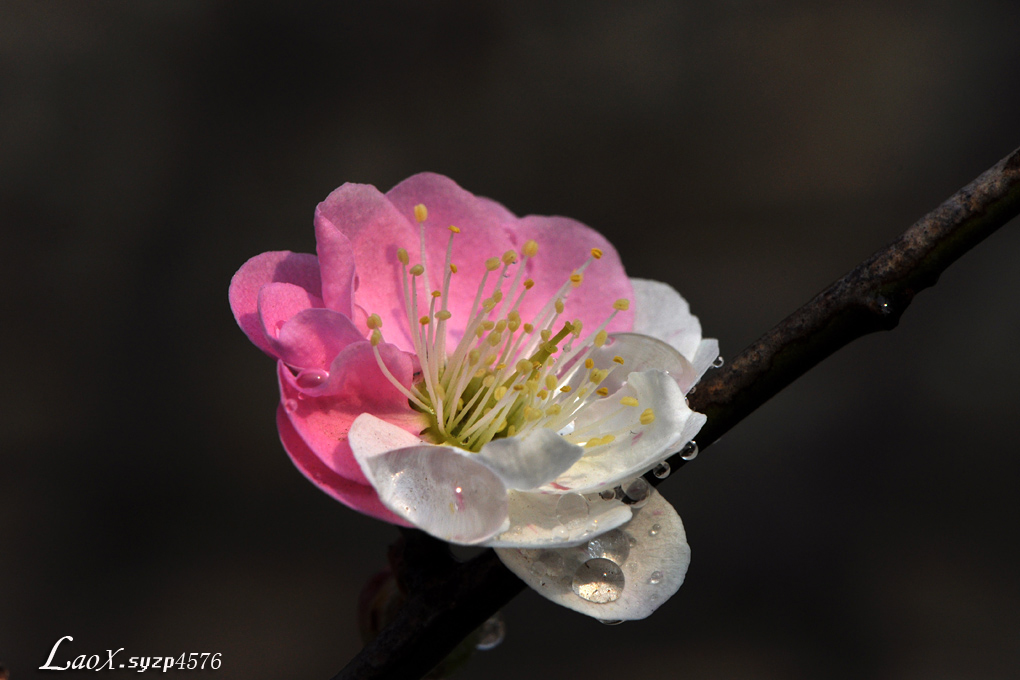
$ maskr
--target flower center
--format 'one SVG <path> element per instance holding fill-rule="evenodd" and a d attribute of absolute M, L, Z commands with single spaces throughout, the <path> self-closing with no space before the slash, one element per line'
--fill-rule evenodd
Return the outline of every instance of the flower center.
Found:
<path fill-rule="evenodd" d="M 428 416 L 430 424 L 424 434 L 433 441 L 476 451 L 494 438 L 520 436 L 538 427 L 566 431 L 585 405 L 608 396 L 608 388 L 598 386 L 626 360 L 616 355 L 610 368 L 597 368 L 591 354 L 605 345 L 608 338 L 606 328 L 618 312 L 629 309 L 629 300 L 617 299 L 609 316 L 582 340 L 582 321 L 561 319 L 569 293 L 583 283 L 585 270 L 603 254 L 595 247 L 586 261 L 580 265 L 531 319 L 525 322 L 518 310 L 535 281 L 523 277 L 527 260 L 536 256 L 540 246 L 533 240 L 526 241 L 519 254 L 512 250 L 487 259 L 463 333 L 453 350 L 447 351 L 447 324 L 452 315 L 448 308 L 451 278 L 459 270 L 452 260 L 454 239 L 461 229 L 450 225 L 441 290 L 428 291 L 425 240 L 426 207 L 418 204 L 413 211 L 419 225 L 421 246 L 420 262 L 411 266 L 409 253 L 401 247 L 396 254 L 401 269 L 404 304 L 414 348 L 421 367 L 421 378 L 408 391 L 387 369 L 376 346 L 383 341 L 380 316 L 371 313 L 367 321 L 377 362 L 386 378 L 407 397 L 411 406 Z M 564 434 L 571 441 L 590 447 L 611 443 L 618 433 L 591 426 Z M 606 416 L 605 421 L 640 405 L 635 397 L 623 397 L 618 410 Z M 655 420 L 652 408 L 642 410 L 636 420 L 644 426 Z M 428 309 L 419 308 L 420 292 L 428 302 Z M 504 291 L 504 281 L 513 280 Z"/>

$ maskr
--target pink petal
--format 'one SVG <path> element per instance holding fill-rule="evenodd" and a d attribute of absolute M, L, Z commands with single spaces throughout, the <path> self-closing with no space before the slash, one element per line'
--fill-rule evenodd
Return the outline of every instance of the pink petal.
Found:
<path fill-rule="evenodd" d="M 364 341 L 364 337 L 348 317 L 329 309 L 304 309 L 285 323 L 280 330 L 278 339 L 275 343 L 280 358 L 292 367 L 328 369 L 337 355 L 350 344 Z"/>
<path fill-rule="evenodd" d="M 288 417 L 282 403 L 277 411 L 277 423 L 281 441 L 286 451 L 297 468 L 312 482 L 323 491 L 355 510 L 390 523 L 402 526 L 411 526 L 407 521 L 395 515 L 382 504 L 373 488 L 364 484 L 358 483 L 338 474 L 325 465 L 311 450 L 297 433 Z"/>
<path fill-rule="evenodd" d="M 318 248 L 324 279 L 324 299 L 327 306 L 334 309 L 351 303 L 343 295 L 343 287 L 351 282 L 349 255 L 353 254 L 358 285 L 352 299 L 370 314 L 376 313 L 382 318 L 384 338 L 404 349 L 412 349 L 404 306 L 397 250 L 400 246 L 414 254 L 419 241 L 416 228 L 396 210 L 387 198 L 373 186 L 347 183 L 335 190 L 316 208 L 315 225 Z"/>
<path fill-rule="evenodd" d="M 300 286 L 289 283 L 271 283 L 262 286 L 257 295 L 257 312 L 263 335 L 274 355 L 279 356 L 277 340 L 284 324 L 294 316 L 305 309 L 322 307 L 322 300 Z"/>
<path fill-rule="evenodd" d="M 525 241 L 515 233 L 517 218 L 503 206 L 489 199 L 473 195 L 445 176 L 432 173 L 421 173 L 405 180 L 385 194 L 400 213 L 413 223 L 413 207 L 424 203 L 428 212 L 426 231 L 429 284 L 433 290 L 441 289 L 447 247 L 450 236 L 449 225 L 457 226 L 461 231 L 454 236 L 452 261 L 459 270 L 451 279 L 449 310 L 453 314 L 449 326 L 455 337 L 459 338 L 468 319 L 479 284 L 486 271 L 485 259 L 498 256 L 511 249 L 518 251 Z M 413 264 L 420 261 L 419 239 L 416 235 L 412 246 L 407 246 Z M 496 277 L 490 273 L 486 288 L 487 293 L 494 288 Z M 505 291 L 510 282 L 504 284 Z"/>
<path fill-rule="evenodd" d="M 527 295 L 521 311 L 522 318 L 530 320 L 569 278 L 571 274 L 589 258 L 594 247 L 602 251 L 601 259 L 593 261 L 584 273 L 585 280 L 576 288 L 571 288 L 565 303 L 564 320 L 580 319 L 585 329 L 594 329 L 611 314 L 613 301 L 620 298 L 634 299 L 633 288 L 625 273 L 619 255 L 610 243 L 599 233 L 577 221 L 562 217 L 528 216 L 520 220 L 517 234 L 522 243 L 529 238 L 535 240 L 539 246 L 538 254 L 529 261 L 529 274 L 536 284 Z M 633 327 L 633 309 L 618 313 L 606 330 L 610 332 L 627 332 Z"/>
<path fill-rule="evenodd" d="M 408 431 L 416 434 L 426 427 L 423 415 L 409 408 L 407 399 L 381 374 L 369 342 L 361 341 L 350 345 L 338 354 L 331 365 L 327 382 L 315 389 L 302 389 L 291 372 L 281 363 L 278 370 L 281 392 L 281 401 L 294 428 L 307 445 L 324 464 L 340 475 L 363 484 L 367 481 L 352 453 L 346 437 L 352 423 L 361 413 L 371 413 Z M 380 353 L 392 374 L 406 386 L 410 384 L 413 364 L 409 356 L 390 345 L 380 345 Z"/>
<path fill-rule="evenodd" d="M 319 297 L 321 292 L 318 262 L 314 256 L 286 251 L 274 251 L 261 254 L 248 260 L 233 276 L 229 290 L 229 301 L 236 321 L 252 342 L 268 354 L 274 354 L 263 332 L 258 313 L 258 295 L 263 286 L 273 283 L 291 283 L 306 289 L 312 296 Z"/>

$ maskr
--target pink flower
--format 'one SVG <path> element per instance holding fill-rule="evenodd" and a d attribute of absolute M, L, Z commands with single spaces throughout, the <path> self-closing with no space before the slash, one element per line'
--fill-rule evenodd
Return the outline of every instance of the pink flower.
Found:
<path fill-rule="evenodd" d="M 664 499 L 638 480 L 627 493 L 617 492 L 691 440 L 705 420 L 688 408 L 684 396 L 719 354 L 715 340 L 702 340 L 700 326 L 678 293 L 665 284 L 626 277 L 617 252 L 599 233 L 563 217 L 515 216 L 496 202 L 470 194 L 444 176 L 420 173 L 383 194 L 368 185 L 344 184 L 316 209 L 317 256 L 279 251 L 253 257 L 233 277 L 229 297 L 236 320 L 251 340 L 276 360 L 282 400 L 276 414 L 281 440 L 296 466 L 317 486 L 354 509 L 396 524 L 413 525 L 448 541 L 496 546 L 506 565 L 552 600 L 602 619 L 642 618 L 677 590 L 690 557 L 678 515 Z"/>

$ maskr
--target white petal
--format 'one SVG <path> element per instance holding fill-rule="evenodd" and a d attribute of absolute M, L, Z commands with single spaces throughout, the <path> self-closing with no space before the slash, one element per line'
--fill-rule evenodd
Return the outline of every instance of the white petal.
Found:
<path fill-rule="evenodd" d="M 689 304 L 677 291 L 667 284 L 655 281 L 633 278 L 630 279 L 634 289 L 634 306 L 635 314 L 633 331 L 640 334 L 649 335 L 664 341 L 674 347 L 691 361 L 694 357 L 702 338 L 702 331 L 698 318 L 690 313 Z"/>
<path fill-rule="evenodd" d="M 687 358 L 674 347 L 659 339 L 651 336 L 632 333 L 617 333 L 609 335 L 606 343 L 592 352 L 591 357 L 596 368 L 613 370 L 599 386 L 608 388 L 610 395 L 618 390 L 630 373 L 654 369 L 665 371 L 673 377 L 685 395 L 695 383 L 700 376 Z M 616 355 L 624 359 L 624 364 L 620 365 L 612 361 Z"/>
<path fill-rule="evenodd" d="M 582 493 L 603 489 L 644 473 L 695 436 L 707 419 L 704 415 L 691 411 L 679 387 L 670 376 L 660 371 L 631 372 L 626 384 L 615 394 L 583 409 L 575 422 L 575 431 L 565 437 L 572 441 L 586 440 L 605 433 L 622 431 L 612 443 L 587 449 L 585 455 L 572 467 L 553 482 L 542 487 L 543 491 L 554 492 L 567 490 Z M 655 420 L 647 425 L 640 425 L 639 416 L 647 408 L 653 408 Z M 621 407 L 619 400 L 626 396 L 632 396 L 640 402 L 638 407 Z"/>
<path fill-rule="evenodd" d="M 554 479 L 573 465 L 583 454 L 582 448 L 568 442 L 552 430 L 539 428 L 523 437 L 510 437 L 493 440 L 483 446 L 477 457 L 480 462 L 498 475 L 508 489 L 532 489 Z"/>
<path fill-rule="evenodd" d="M 510 526 L 507 530 L 487 541 L 486 545 L 497 547 L 537 548 L 544 547 L 565 547 L 585 543 L 598 534 L 613 529 L 629 521 L 632 515 L 632 509 L 618 500 L 603 500 L 596 494 L 585 496 L 578 494 L 546 494 L 512 491 L 508 494 Z"/>
<path fill-rule="evenodd" d="M 496 552 L 506 566 L 541 595 L 560 605 L 602 620 L 632 620 L 645 618 L 674 594 L 683 582 L 690 560 L 690 552 L 681 520 L 670 504 L 654 490 L 647 504 L 636 512 L 632 520 L 618 529 L 599 536 L 597 540 L 571 548 L 533 550 L 513 548 L 497 548 Z M 603 581 L 616 584 L 593 594 L 586 586 L 607 567 L 613 575 L 623 577 Z M 589 593 L 587 599 L 575 591 L 575 582 L 581 593 Z M 594 600 L 610 599 L 615 594 L 617 599 L 600 603 Z M 604 564 L 605 558 L 617 566 Z"/>
<path fill-rule="evenodd" d="M 355 457 L 384 505 L 416 526 L 443 540 L 468 544 L 484 541 L 505 528 L 508 512 L 506 488 L 496 474 L 472 458 L 474 454 L 452 447 L 424 444 L 417 438 L 388 423 L 368 414 L 363 414 L 354 421 L 348 436 Z"/>
<path fill-rule="evenodd" d="M 691 362 L 697 377 L 696 381 L 699 380 L 713 363 L 719 355 L 719 348 L 717 339 L 706 339 L 701 341 L 695 354 Z"/>

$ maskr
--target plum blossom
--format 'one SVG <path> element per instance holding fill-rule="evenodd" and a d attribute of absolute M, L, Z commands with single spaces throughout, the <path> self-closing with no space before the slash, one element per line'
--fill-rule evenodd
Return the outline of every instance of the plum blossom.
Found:
<path fill-rule="evenodd" d="M 617 252 L 603 236 L 577 221 L 562 217 L 516 216 L 492 200 L 476 197 L 441 175 L 422 173 L 405 180 L 385 194 L 368 185 L 344 184 L 315 209 L 316 255 L 277 251 L 252 257 L 232 278 L 229 297 L 236 320 L 251 341 L 276 360 L 281 399 L 276 418 L 282 443 L 297 468 L 320 489 L 358 511 L 398 525 L 415 526 L 446 541 L 494 547 L 508 568 L 549 599 L 599 619 L 643 619 L 675 592 L 682 582 L 691 554 L 676 510 L 639 477 L 691 441 L 706 419 L 688 407 L 685 396 L 719 355 L 716 340 L 702 338 L 700 324 L 680 295 L 667 284 L 627 277 Z"/>

